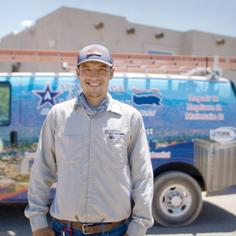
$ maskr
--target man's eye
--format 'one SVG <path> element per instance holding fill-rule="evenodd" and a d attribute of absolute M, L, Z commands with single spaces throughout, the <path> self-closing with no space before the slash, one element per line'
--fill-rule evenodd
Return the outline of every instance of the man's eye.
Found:
<path fill-rule="evenodd" d="M 88 69 L 82 69 L 82 72 L 88 74 L 86 73 L 90 73 L 90 70 Z"/>
<path fill-rule="evenodd" d="M 108 70 L 104 68 L 100 69 L 99 68 L 99 73 L 103 74 L 108 72 Z"/>

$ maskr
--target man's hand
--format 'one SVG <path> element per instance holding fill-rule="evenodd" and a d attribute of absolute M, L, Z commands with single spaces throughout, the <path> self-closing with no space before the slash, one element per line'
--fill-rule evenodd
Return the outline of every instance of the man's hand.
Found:
<path fill-rule="evenodd" d="M 51 229 L 48 227 L 46 228 L 40 229 L 33 232 L 33 236 L 55 236 L 55 232 Z"/>

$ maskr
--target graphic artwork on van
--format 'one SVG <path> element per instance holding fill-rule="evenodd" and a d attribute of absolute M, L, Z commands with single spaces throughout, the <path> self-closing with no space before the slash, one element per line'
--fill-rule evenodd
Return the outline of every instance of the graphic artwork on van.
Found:
<path fill-rule="evenodd" d="M 133 93 L 133 95 L 132 100 L 133 104 L 140 106 L 142 105 L 161 106 L 162 99 L 160 95 L 155 92 L 151 90 L 147 90 L 144 92 L 145 91 L 139 92 Z"/>
<path fill-rule="evenodd" d="M 4 145 L 3 147 L 3 142 L 0 137 L 0 153 L 2 152 Z"/>
<path fill-rule="evenodd" d="M 45 105 L 46 104 L 48 104 L 52 106 L 55 105 L 56 101 L 55 103 L 55 98 L 61 94 L 61 92 L 57 91 L 52 91 L 50 83 L 47 83 L 45 87 L 44 86 L 44 90 L 35 90 L 32 92 L 40 98 L 40 100 L 37 107 L 39 109 Z"/>

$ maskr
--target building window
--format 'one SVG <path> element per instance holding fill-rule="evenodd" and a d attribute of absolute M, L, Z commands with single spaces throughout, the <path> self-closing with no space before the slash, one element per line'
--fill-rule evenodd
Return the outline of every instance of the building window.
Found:
<path fill-rule="evenodd" d="M 146 51 L 148 52 L 146 53 L 150 54 L 165 55 L 173 55 L 176 53 L 172 51 L 166 51 L 151 49 L 150 49 Z"/>
<path fill-rule="evenodd" d="M 0 119 L 0 126 L 9 125 L 10 123 L 10 84 L 7 82 L 1 82 L 0 85 Z"/>

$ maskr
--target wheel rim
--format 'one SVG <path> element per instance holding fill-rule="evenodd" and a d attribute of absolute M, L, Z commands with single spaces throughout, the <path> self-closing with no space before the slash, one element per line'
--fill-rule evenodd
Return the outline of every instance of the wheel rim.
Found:
<path fill-rule="evenodd" d="M 183 215 L 188 211 L 190 207 L 192 202 L 192 198 L 191 194 L 187 188 L 181 185 L 178 185 L 174 184 L 176 185 L 171 185 L 166 188 L 161 192 L 160 197 L 160 206 L 163 212 L 170 217 L 178 217 Z"/>

